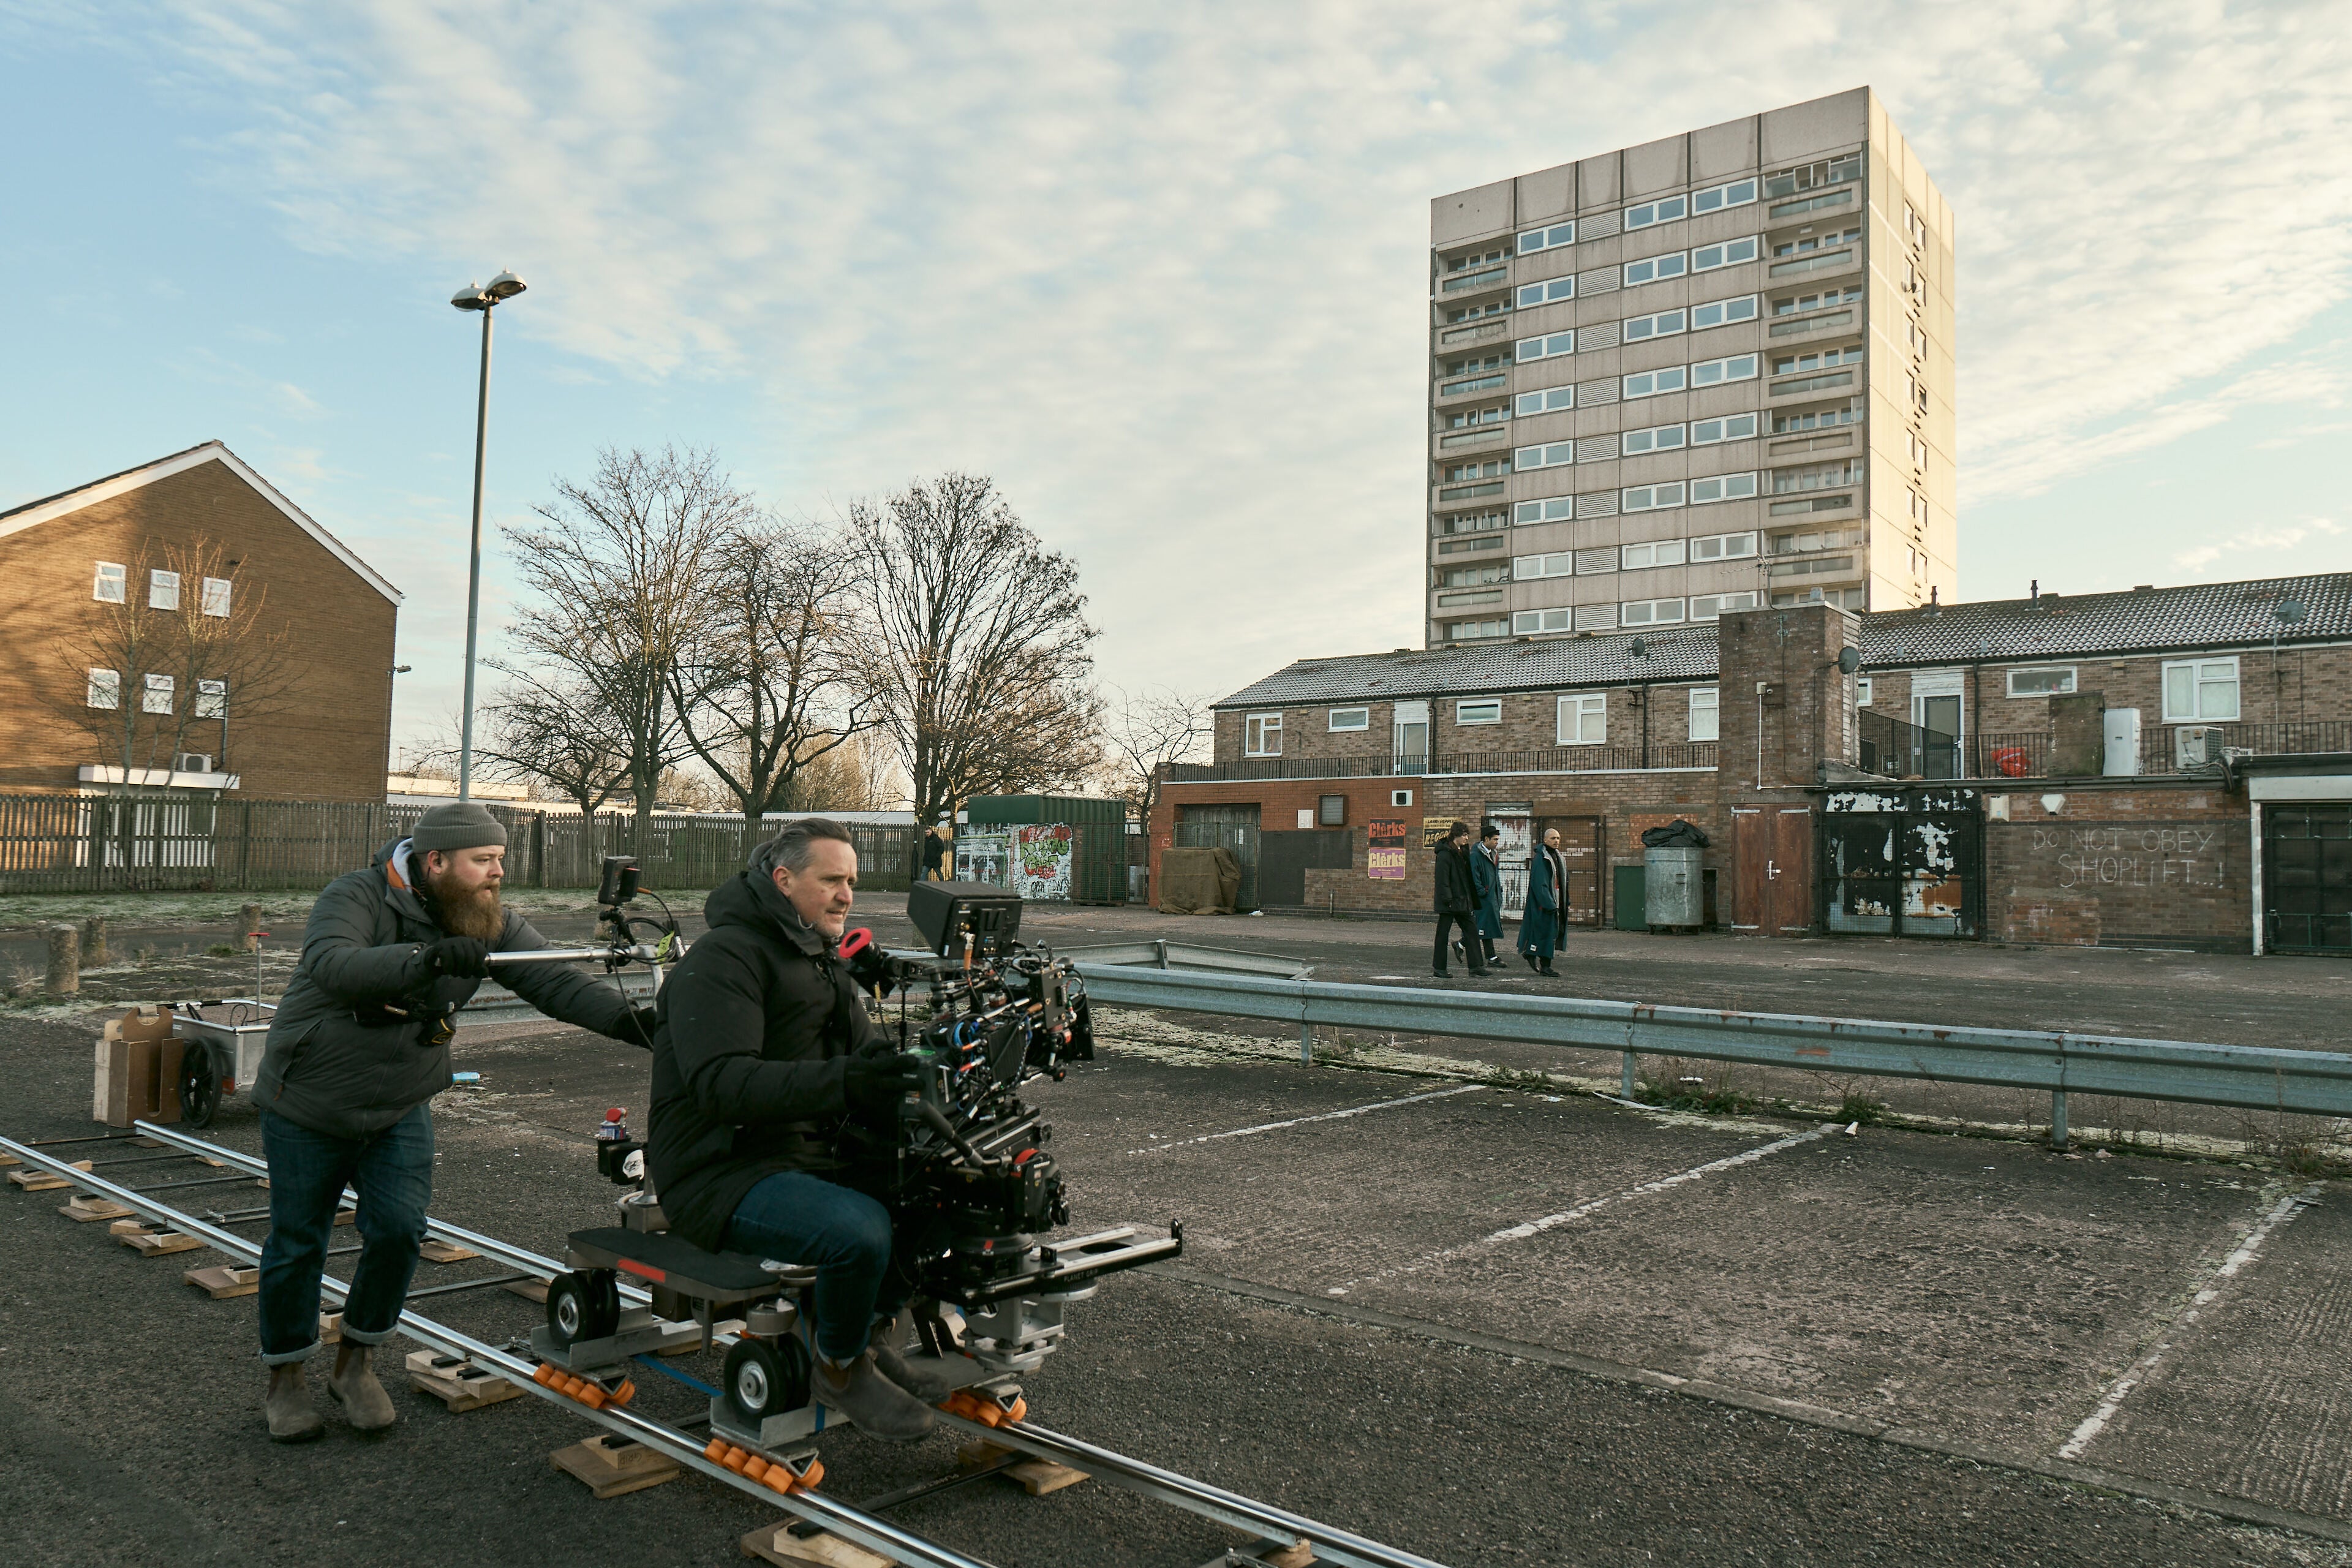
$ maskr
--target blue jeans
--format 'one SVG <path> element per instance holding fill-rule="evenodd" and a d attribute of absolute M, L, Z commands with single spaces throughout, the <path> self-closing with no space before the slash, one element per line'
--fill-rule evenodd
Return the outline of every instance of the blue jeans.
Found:
<path fill-rule="evenodd" d="M 258 1278 L 261 1359 L 270 1366 L 303 1361 L 317 1349 L 321 1276 L 343 1190 L 350 1184 L 359 1193 L 356 1226 L 363 1243 L 344 1309 L 341 1337 L 352 1343 L 373 1346 L 390 1337 L 403 1307 L 423 1241 L 433 1178 L 434 1134 L 427 1104 L 420 1103 L 394 1125 L 363 1139 L 342 1138 L 311 1131 L 264 1109 L 260 1121 L 270 1181 L 270 1230 L 263 1247 Z"/>
<path fill-rule="evenodd" d="M 865 1194 L 810 1173 L 794 1172 L 772 1174 L 756 1184 L 736 1206 L 722 1241 L 727 1249 L 817 1268 L 812 1327 L 819 1354 L 836 1364 L 847 1363 L 864 1351 L 877 1319 L 896 1315 L 909 1295 L 908 1282 L 892 1268 L 894 1237 L 890 1215 L 881 1203 Z"/>

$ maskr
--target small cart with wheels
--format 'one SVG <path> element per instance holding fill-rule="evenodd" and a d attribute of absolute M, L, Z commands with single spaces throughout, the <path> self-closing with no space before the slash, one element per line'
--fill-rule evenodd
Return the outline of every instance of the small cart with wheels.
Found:
<path fill-rule="evenodd" d="M 184 1121 L 197 1128 L 210 1126 L 226 1095 L 250 1090 L 257 1078 L 276 1004 L 233 999 L 226 1002 L 177 1004 L 173 1010 L 173 1033 L 183 1044 L 177 1090 Z"/>

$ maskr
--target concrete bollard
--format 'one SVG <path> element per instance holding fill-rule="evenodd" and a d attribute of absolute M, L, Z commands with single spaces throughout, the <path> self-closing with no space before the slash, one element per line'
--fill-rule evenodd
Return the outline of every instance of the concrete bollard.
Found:
<path fill-rule="evenodd" d="M 83 968 L 101 967 L 108 963 L 106 917 L 93 916 L 84 921 L 81 930 L 79 963 Z"/>
<path fill-rule="evenodd" d="M 242 905 L 240 912 L 243 951 L 257 952 L 260 949 L 260 937 L 262 907 L 257 903 Z"/>
<path fill-rule="evenodd" d="M 79 979 L 79 933 L 78 928 L 68 922 L 56 922 L 47 926 L 47 989 L 51 995 L 78 994 Z"/>

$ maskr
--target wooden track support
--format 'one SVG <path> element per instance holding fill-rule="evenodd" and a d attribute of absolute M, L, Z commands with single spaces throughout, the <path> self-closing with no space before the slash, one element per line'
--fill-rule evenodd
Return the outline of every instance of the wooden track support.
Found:
<path fill-rule="evenodd" d="M 759 1527 L 740 1539 L 739 1549 L 744 1557 L 786 1568 L 893 1568 L 892 1560 L 838 1536 L 822 1532 L 803 1539 L 792 1535 L 790 1520 Z"/>
<path fill-rule="evenodd" d="M 684 1468 L 676 1460 L 638 1443 L 605 1431 L 556 1451 L 551 1456 L 554 1466 L 590 1487 L 593 1497 L 601 1500 L 659 1485 L 677 1478 Z M 505 1384 L 511 1392 L 521 1392 L 511 1384 Z"/>
<path fill-rule="evenodd" d="M 480 1368 L 465 1360 L 423 1349 L 407 1354 L 404 1364 L 413 1390 L 440 1400 L 453 1413 L 466 1413 L 521 1396 L 523 1391 L 512 1382 Z"/>

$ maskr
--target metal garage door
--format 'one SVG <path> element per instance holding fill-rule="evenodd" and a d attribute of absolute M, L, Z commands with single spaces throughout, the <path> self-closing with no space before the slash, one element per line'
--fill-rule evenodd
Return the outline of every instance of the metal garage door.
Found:
<path fill-rule="evenodd" d="M 2273 803 L 2263 808 L 2264 947 L 2272 952 L 2352 953 L 2352 805 Z"/>

